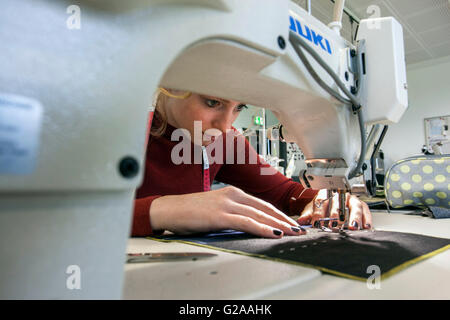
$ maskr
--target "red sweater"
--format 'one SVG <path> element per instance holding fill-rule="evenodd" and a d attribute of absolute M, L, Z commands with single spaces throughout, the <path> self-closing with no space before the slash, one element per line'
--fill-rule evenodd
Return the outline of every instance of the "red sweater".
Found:
<path fill-rule="evenodd" d="M 313 190 L 305 190 L 301 198 L 297 199 L 304 189 L 302 185 L 287 178 L 268 164 L 260 160 L 254 149 L 243 136 L 236 136 L 236 133 L 224 134 L 206 147 L 209 160 L 210 184 L 215 180 L 237 187 L 250 194 L 270 203 L 288 215 L 299 214 L 306 204 L 310 202 L 318 192 Z M 150 223 L 150 217 L 149 213 L 152 201 L 160 196 L 194 193 L 203 191 L 203 164 L 194 162 L 194 152 L 199 152 L 197 159 L 201 159 L 202 148 L 190 142 L 191 154 L 191 163 L 174 164 L 171 158 L 172 149 L 182 141 L 171 141 L 172 132 L 177 128 L 168 125 L 164 135 L 158 138 L 150 136 L 148 143 L 146 155 L 144 179 L 142 184 L 136 193 L 132 227 L 132 236 L 147 236 L 153 233 Z M 232 157 L 227 159 L 225 151 L 228 139 L 232 139 L 234 146 L 234 161 L 231 161 Z M 245 163 L 238 162 L 239 143 L 245 146 Z M 219 153 L 220 143 L 222 143 L 223 156 L 219 157 Z M 248 164 L 254 162 L 248 159 L 257 159 L 257 164 Z M 265 175 L 260 175 L 262 169 Z M 268 171 L 272 174 L 267 175 Z"/>

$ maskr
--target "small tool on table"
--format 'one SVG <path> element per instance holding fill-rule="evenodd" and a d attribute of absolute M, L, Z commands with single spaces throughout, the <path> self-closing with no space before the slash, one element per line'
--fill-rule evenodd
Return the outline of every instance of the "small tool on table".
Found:
<path fill-rule="evenodd" d="M 158 262 L 166 262 L 175 261 L 192 260 L 194 261 L 198 259 L 208 258 L 210 257 L 217 256 L 217 254 L 201 252 L 166 252 L 162 253 L 128 253 L 126 263 L 135 263 Z"/>

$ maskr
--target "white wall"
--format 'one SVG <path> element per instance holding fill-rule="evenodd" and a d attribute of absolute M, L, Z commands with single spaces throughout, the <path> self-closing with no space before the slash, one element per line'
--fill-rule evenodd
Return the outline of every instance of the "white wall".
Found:
<path fill-rule="evenodd" d="M 407 73 L 409 100 L 409 107 L 400 122 L 390 126 L 387 134 L 381 148 L 385 154 L 385 168 L 387 169 L 396 161 L 413 155 L 420 154 L 422 147 L 425 143 L 425 138 L 424 119 L 429 117 L 450 115 L 450 57 L 437 60 L 408 66 Z"/>
<path fill-rule="evenodd" d="M 248 109 L 244 109 L 244 110 L 240 112 L 239 116 L 236 119 L 233 124 L 234 127 L 239 129 L 244 128 L 248 128 L 253 127 L 253 116 L 257 115 L 260 116 L 262 115 L 261 109 L 253 106 L 248 105 Z"/>

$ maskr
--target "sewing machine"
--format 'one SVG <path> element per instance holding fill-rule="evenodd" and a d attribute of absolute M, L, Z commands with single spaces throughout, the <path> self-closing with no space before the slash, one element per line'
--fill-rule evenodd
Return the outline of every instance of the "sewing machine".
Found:
<path fill-rule="evenodd" d="M 0 13 L 0 116 L 0 188 L 1 298 L 80 298 L 87 299 L 120 298 L 123 279 L 124 255 L 129 233 L 135 188 L 141 184 L 143 174 L 147 119 L 153 94 L 158 86 L 187 90 L 240 101 L 272 110 L 304 153 L 308 167 L 302 175 L 306 187 L 339 191 L 342 202 L 346 192 L 361 186 L 360 169 L 365 153 L 365 125 L 397 122 L 407 107 L 407 93 L 402 28 L 393 18 L 362 20 L 355 46 L 341 37 L 336 23 L 330 28 L 293 3 L 284 1 L 191 0 L 78 1 L 79 8 L 68 1 L 21 1 L 5 0 Z M 82 282 L 72 282 L 78 275 Z"/>

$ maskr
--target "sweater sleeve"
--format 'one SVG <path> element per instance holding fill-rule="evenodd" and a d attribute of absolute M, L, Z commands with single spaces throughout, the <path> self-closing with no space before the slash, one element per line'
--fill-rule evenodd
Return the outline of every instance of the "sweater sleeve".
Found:
<path fill-rule="evenodd" d="M 136 198 L 134 201 L 133 217 L 131 229 L 131 236 L 134 237 L 145 237 L 145 236 L 162 234 L 165 230 L 159 231 L 161 230 L 156 231 L 152 230 L 150 218 L 150 208 L 153 201 L 162 196 L 158 195 L 154 195 L 141 198 Z M 149 141 L 153 118 L 154 113 L 150 111 L 149 115 L 146 136 L 146 148 L 148 148 Z"/>
<path fill-rule="evenodd" d="M 153 201 L 161 196 L 159 194 L 155 196 L 150 196 L 143 198 L 135 199 L 131 234 L 132 237 L 143 237 L 153 235 L 157 235 L 162 234 L 165 230 L 160 230 L 156 231 L 152 230 L 152 227 L 150 221 L 150 208 Z"/>
<path fill-rule="evenodd" d="M 246 192 L 270 203 L 286 214 L 291 215 L 299 215 L 306 205 L 314 198 L 318 191 L 310 189 L 306 189 L 300 184 L 284 176 L 277 170 L 262 160 L 254 149 L 243 136 L 237 136 L 234 140 L 245 139 L 245 144 L 240 140 L 240 144 L 245 145 L 245 161 L 242 165 L 238 163 L 236 154 L 240 151 L 237 147 L 238 143 L 235 142 L 235 150 L 237 150 L 233 164 L 224 164 L 216 176 L 216 180 L 232 185 L 241 189 Z"/>

